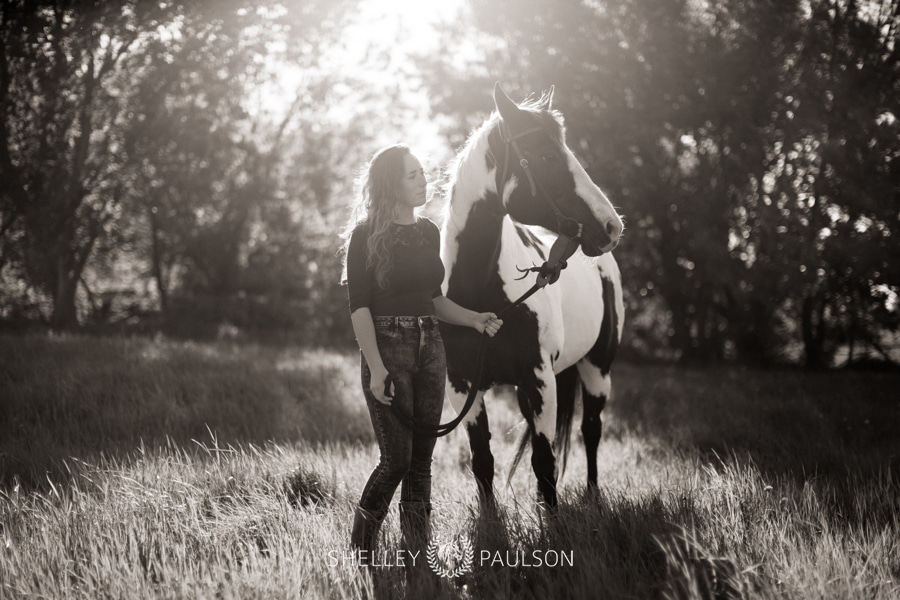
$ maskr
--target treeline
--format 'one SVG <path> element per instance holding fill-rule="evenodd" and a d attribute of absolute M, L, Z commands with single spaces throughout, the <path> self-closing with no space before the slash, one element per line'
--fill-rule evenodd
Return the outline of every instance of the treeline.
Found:
<path fill-rule="evenodd" d="M 445 27 L 442 52 L 418 58 L 415 77 L 430 94 L 435 118 L 452 125 L 446 137 L 453 148 L 489 110 L 492 83 L 500 79 L 515 98 L 556 85 L 556 106 L 567 116 L 568 142 L 626 219 L 626 237 L 616 253 L 623 268 L 629 313 L 628 348 L 636 355 L 679 357 L 684 360 L 802 361 L 811 366 L 830 365 L 837 347 L 884 349 L 884 333 L 897 331 L 900 270 L 898 11 L 900 0 L 676 0 L 668 1 L 470 0 L 460 19 Z M 309 0 L 298 2 L 3 1 L 0 17 L 0 319 L 6 324 L 41 321 L 59 329 L 103 322 L 202 336 L 221 331 L 269 331 L 312 342 L 351 338 L 336 253 L 354 173 L 379 139 L 403 139 L 407 118 L 398 83 L 394 98 L 357 81 L 333 62 L 356 1 Z"/>
<path fill-rule="evenodd" d="M 328 112 L 336 101 L 335 88 L 354 84 L 328 68 L 326 50 L 338 43 L 352 2 L 307 0 L 288 11 L 278 2 L 63 1 L 3 0 L 0 27 L 0 316 L 7 323 L 44 322 L 56 328 L 113 322 L 203 336 L 217 328 L 291 330 L 302 335 L 311 321 L 322 336 L 343 325 L 335 322 L 334 304 L 341 304 L 334 244 L 344 212 L 332 208 L 347 203 L 348 182 L 373 127 L 356 114 L 337 119 Z"/>
<path fill-rule="evenodd" d="M 567 117 L 568 142 L 626 217 L 626 239 L 617 251 L 629 292 L 630 342 L 650 351 L 675 351 L 682 359 L 763 361 L 804 360 L 809 366 L 829 365 L 836 347 L 869 348 L 886 353 L 881 336 L 898 328 L 897 292 L 900 287 L 900 122 L 900 49 L 897 44 L 900 4 L 897 0 L 710 0 L 570 2 L 566 0 L 473 0 L 469 21 L 447 31 L 444 60 L 426 61 L 439 111 L 455 115 L 462 124 L 473 102 L 493 79 L 522 83 L 521 94 L 556 84 L 557 106 Z M 481 31 L 481 59 L 463 64 L 460 39 L 467 28 Z"/>

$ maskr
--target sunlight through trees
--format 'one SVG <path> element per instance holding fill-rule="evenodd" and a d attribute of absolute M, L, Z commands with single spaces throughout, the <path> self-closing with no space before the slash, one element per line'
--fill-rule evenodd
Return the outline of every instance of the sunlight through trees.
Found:
<path fill-rule="evenodd" d="M 356 169 L 377 146 L 402 139 L 423 147 L 434 163 L 446 162 L 490 108 L 489 90 L 500 79 L 517 99 L 555 85 L 572 147 L 627 220 L 626 239 L 616 252 L 627 287 L 631 329 L 625 338 L 634 356 L 680 357 L 685 360 L 803 361 L 812 366 L 832 365 L 840 348 L 845 363 L 866 352 L 891 355 L 886 336 L 898 328 L 898 102 L 897 1 L 682 0 L 652 5 L 631 0 L 577 2 L 521 0 L 385 4 L 364 0 L 283 2 L 37 3 L 22 0 L 3 3 L 0 25 L 0 318 L 4 323 L 43 322 L 58 328 L 108 324 L 191 335 L 274 330 L 298 340 L 350 338 L 336 252 Z"/>

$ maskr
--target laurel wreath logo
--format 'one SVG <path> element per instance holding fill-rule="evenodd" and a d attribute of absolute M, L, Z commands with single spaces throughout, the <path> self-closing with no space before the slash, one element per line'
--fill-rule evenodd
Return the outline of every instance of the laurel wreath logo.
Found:
<path fill-rule="evenodd" d="M 469 572 L 472 568 L 474 560 L 474 548 L 470 540 L 466 536 L 461 536 L 455 542 L 442 543 L 441 538 L 437 536 L 428 544 L 426 555 L 428 563 L 434 573 L 444 578 L 454 578 Z"/>

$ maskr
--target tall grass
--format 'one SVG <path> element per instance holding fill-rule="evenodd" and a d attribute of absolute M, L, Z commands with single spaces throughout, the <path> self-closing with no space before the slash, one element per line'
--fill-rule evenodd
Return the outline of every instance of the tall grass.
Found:
<path fill-rule="evenodd" d="M 3 399 L 0 426 L 0 482 L 15 472 L 26 483 L 43 481 L 48 471 L 52 477 L 65 476 L 59 460 L 71 455 L 81 457 L 132 451 L 142 443 L 153 445 L 172 440 L 181 446 L 207 437 L 210 429 L 222 439 L 251 443 L 303 441 L 373 441 L 366 408 L 356 400 L 356 367 L 346 354 L 317 350 L 281 350 L 252 345 L 208 344 L 141 338 L 98 339 L 74 336 L 34 337 L 0 337 L 0 395 Z"/>
<path fill-rule="evenodd" d="M 446 540 L 465 535 L 476 551 L 473 569 L 455 580 L 433 578 L 422 556 L 415 568 L 360 569 L 345 560 L 352 507 L 377 456 L 358 386 L 354 353 L 174 342 L 163 339 L 34 338 L 0 337 L 0 597 L 131 598 L 380 597 L 487 598 L 893 598 L 900 594 L 900 479 L 898 475 L 900 408 L 896 375 L 709 370 L 619 365 L 600 450 L 600 491 L 586 491 L 583 447 L 576 442 L 562 481 L 559 513 L 550 516 L 536 506 L 533 476 L 522 467 L 505 483 L 521 427 L 514 400 L 494 397 L 489 408 L 497 466 L 497 507 L 479 507 L 468 465 L 468 444 L 462 431 L 437 441 L 434 466 L 434 536 Z M 395 509 L 385 523 L 380 548 L 388 556 L 402 546 Z M 572 566 L 526 566 L 527 558 L 554 552 L 571 553 Z"/>

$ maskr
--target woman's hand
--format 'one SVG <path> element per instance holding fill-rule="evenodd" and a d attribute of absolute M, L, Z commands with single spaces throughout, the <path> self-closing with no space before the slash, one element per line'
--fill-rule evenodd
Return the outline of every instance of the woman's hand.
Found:
<path fill-rule="evenodd" d="M 498 332 L 503 323 L 495 313 L 489 312 L 479 313 L 462 307 L 446 297 L 442 295 L 434 298 L 434 306 L 438 319 L 456 325 L 473 327 L 480 333 L 485 333 L 492 338 Z"/>
<path fill-rule="evenodd" d="M 489 337 L 493 337 L 498 332 L 504 322 L 498 318 L 496 314 L 488 312 L 489 313 L 476 313 L 475 321 L 473 327 L 480 333 L 486 333 Z"/>
<path fill-rule="evenodd" d="M 370 390 L 377 401 L 390 407 L 394 392 L 394 385 L 392 380 L 389 385 L 388 394 L 385 394 L 387 381 L 390 373 L 382 366 L 381 367 L 371 368 Z"/>

